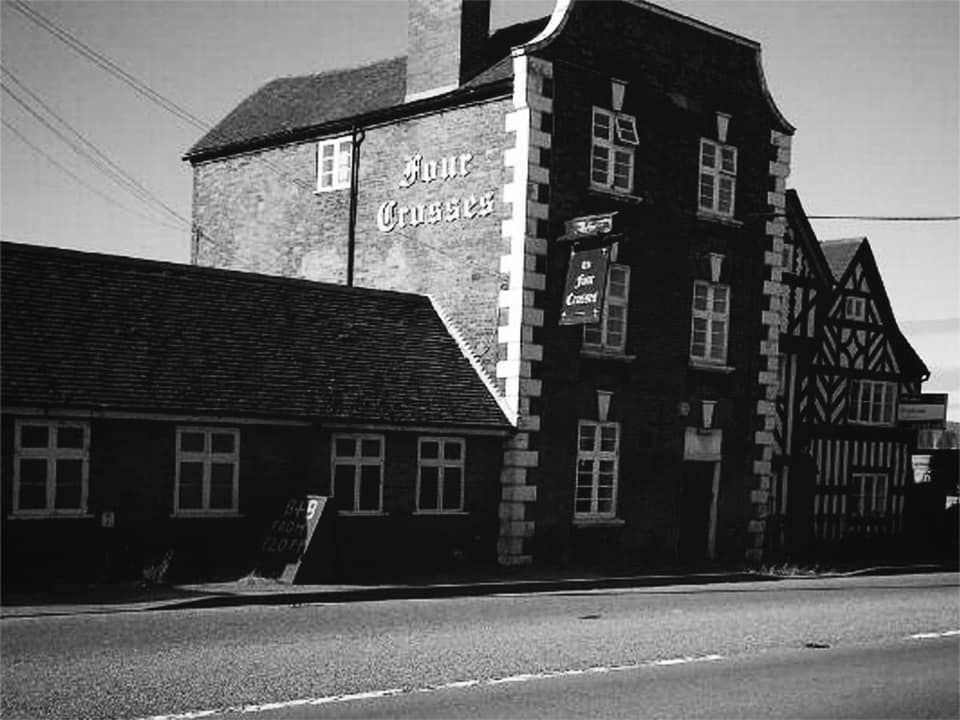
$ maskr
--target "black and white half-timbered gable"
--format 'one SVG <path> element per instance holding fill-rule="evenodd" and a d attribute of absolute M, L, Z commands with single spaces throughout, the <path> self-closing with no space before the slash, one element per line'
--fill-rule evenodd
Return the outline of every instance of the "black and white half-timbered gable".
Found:
<path fill-rule="evenodd" d="M 910 453 L 914 432 L 896 422 L 899 397 L 918 393 L 929 372 L 898 327 L 867 238 L 854 238 L 818 243 L 795 193 L 787 194 L 790 245 L 789 272 L 785 274 L 785 315 L 781 331 L 782 379 L 778 410 L 779 443 L 783 453 L 774 493 L 773 510 L 780 532 L 774 535 L 782 550 L 796 554 L 809 554 L 843 541 L 846 550 L 858 547 L 857 539 L 867 539 L 874 549 L 891 546 L 889 542 L 876 542 L 881 535 L 894 543 L 902 535 L 905 503 L 911 478 Z"/>

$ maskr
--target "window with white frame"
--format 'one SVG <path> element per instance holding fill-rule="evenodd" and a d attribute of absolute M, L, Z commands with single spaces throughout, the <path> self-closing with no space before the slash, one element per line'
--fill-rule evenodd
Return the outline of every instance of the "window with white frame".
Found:
<path fill-rule="evenodd" d="M 591 166 L 591 187 L 625 193 L 631 193 L 633 189 L 634 169 L 634 148 L 638 143 L 636 121 L 633 116 L 617 113 L 594 107 L 592 119 Z"/>
<path fill-rule="evenodd" d="M 239 430 L 231 428 L 178 427 L 176 442 L 177 453 L 174 508 L 176 514 L 234 513 L 238 510 L 239 490 Z"/>
<path fill-rule="evenodd" d="M 866 317 L 866 299 L 862 297 L 851 296 L 846 298 L 845 303 L 845 317 L 847 320 L 864 321 Z"/>
<path fill-rule="evenodd" d="M 318 143 L 317 176 L 317 192 L 323 192 L 348 188 L 351 181 L 352 149 L 352 142 L 350 137 L 342 137 L 328 140 L 323 140 Z"/>
<path fill-rule="evenodd" d="M 384 456 L 384 439 L 382 435 L 359 434 L 334 434 L 332 441 L 332 494 L 336 499 L 338 511 L 352 513 L 369 513 L 374 514 L 382 512 Z"/>
<path fill-rule="evenodd" d="M 703 281 L 695 281 L 694 285 L 690 355 L 693 359 L 705 362 L 722 364 L 726 363 L 729 323 L 729 309 L 730 291 L 727 285 L 710 283 Z"/>
<path fill-rule="evenodd" d="M 465 445 L 464 440 L 457 438 L 435 437 L 421 437 L 418 443 L 417 512 L 458 512 L 464 509 L 464 465 Z"/>
<path fill-rule="evenodd" d="M 851 380 L 848 418 L 852 423 L 875 425 L 894 425 L 897 384 L 892 382 L 864 380 Z"/>
<path fill-rule="evenodd" d="M 580 420 L 578 430 L 578 449 L 574 511 L 576 518 L 614 518 L 616 511 L 620 430 L 620 423 Z"/>
<path fill-rule="evenodd" d="M 602 315 L 598 323 L 584 325 L 583 343 L 585 348 L 621 352 L 625 351 L 630 278 L 630 266 L 613 264 L 609 267 Z"/>
<path fill-rule="evenodd" d="M 854 515 L 858 515 L 862 517 L 884 515 L 886 511 L 887 483 L 887 475 L 882 473 L 854 473 L 852 477 L 851 491 L 854 495 L 852 505 L 852 511 Z"/>
<path fill-rule="evenodd" d="M 55 420 L 20 420 L 15 423 L 14 458 L 13 515 L 74 515 L 86 513 L 89 477 L 89 449 L 90 429 L 87 423 Z"/>
<path fill-rule="evenodd" d="M 737 148 L 702 138 L 700 148 L 699 199 L 699 208 L 704 211 L 724 216 L 732 217 L 734 212 L 737 165 Z"/>

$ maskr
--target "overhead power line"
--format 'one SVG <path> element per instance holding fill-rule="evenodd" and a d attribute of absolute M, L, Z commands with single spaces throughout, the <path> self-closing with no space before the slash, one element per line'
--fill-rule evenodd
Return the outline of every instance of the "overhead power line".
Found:
<path fill-rule="evenodd" d="M 32 93 L 29 94 L 45 110 L 66 128 L 81 144 L 68 137 L 36 110 L 5 83 L 0 82 L 0 87 L 5 92 L 27 112 L 81 156 L 90 162 L 119 185 L 145 202 L 161 209 L 189 228 L 191 222 L 161 200 L 110 158 L 94 144 L 77 131 Z M 4 72 L 13 79 L 8 70 L 4 67 Z"/>
<path fill-rule="evenodd" d="M 132 214 L 168 229 L 177 230 L 182 228 L 171 225 L 132 209 L 119 202 L 113 197 L 86 182 L 83 178 L 76 174 L 27 138 L 23 133 L 5 119 L 2 119 L 2 124 L 22 142 L 75 181 L 111 204 Z"/>
<path fill-rule="evenodd" d="M 29 20 L 55 37 L 90 61 L 128 85 L 143 97 L 153 102 L 183 121 L 204 132 L 211 132 L 215 130 L 214 126 L 200 118 L 170 98 L 159 92 L 143 81 L 79 39 L 74 35 L 20 0 L 9 0 L 8 4 Z M 283 179 L 303 189 L 310 189 L 311 185 L 289 175 L 284 168 L 265 158 L 264 163 Z"/>

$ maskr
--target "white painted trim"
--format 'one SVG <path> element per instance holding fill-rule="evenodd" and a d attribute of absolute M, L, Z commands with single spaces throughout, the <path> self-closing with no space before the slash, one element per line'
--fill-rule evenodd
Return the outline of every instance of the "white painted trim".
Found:
<path fill-rule="evenodd" d="M 175 474 L 173 490 L 173 517 L 222 516 L 238 515 L 239 511 L 240 432 L 238 428 L 201 426 L 177 426 L 175 434 Z M 180 508 L 181 465 L 185 462 L 198 463 L 202 464 L 201 508 Z M 231 508 L 210 508 L 210 497 L 212 482 L 212 465 L 216 462 L 222 463 L 229 462 L 233 465 Z M 200 451 L 184 451 L 181 447 L 181 437 L 185 434 L 202 434 L 204 438 L 204 449 Z M 233 436 L 233 450 L 229 452 L 214 452 L 212 446 L 214 434 Z"/>
<path fill-rule="evenodd" d="M 381 434 L 365 433 L 332 433 L 330 440 L 330 496 L 335 498 L 335 484 L 336 468 L 338 464 L 352 467 L 354 471 L 353 482 L 353 496 L 350 508 L 358 508 L 360 500 L 360 470 L 365 465 L 379 467 L 379 495 L 378 508 L 374 510 L 363 510 L 339 508 L 339 515 L 384 515 L 383 502 L 384 479 L 387 449 L 385 436 Z M 350 439 L 356 443 L 356 448 L 353 456 L 337 456 L 336 451 L 336 444 L 338 439 Z M 378 440 L 381 452 L 374 463 L 371 456 L 362 456 L 362 440 Z"/>
<path fill-rule="evenodd" d="M 466 442 L 462 437 L 440 436 L 419 436 L 417 445 L 418 451 L 417 474 L 415 490 L 415 514 L 435 514 L 439 515 L 465 512 L 466 498 Z M 422 472 L 425 467 L 437 467 L 437 508 L 420 508 Z M 460 495 L 458 507 L 449 509 L 443 509 L 447 481 L 445 476 L 448 468 L 460 469 Z M 423 458 L 423 446 L 425 442 L 432 442 L 438 444 L 438 458 Z M 455 444 L 460 446 L 460 458 L 455 460 L 450 460 L 445 457 L 445 448 L 446 444 Z"/>
<path fill-rule="evenodd" d="M 495 401 L 507 420 L 515 427 L 517 423 L 517 413 L 510 406 L 500 392 L 494 381 L 489 376 L 458 328 L 439 303 L 432 295 L 427 295 L 435 312 L 440 319 L 448 333 L 455 342 L 463 355 Z"/>
<path fill-rule="evenodd" d="M 413 93 L 409 93 L 405 95 L 404 103 L 410 103 L 444 94 L 456 90 L 460 87 L 459 83 L 454 83 Z"/>
<path fill-rule="evenodd" d="M 513 48 L 512 52 L 515 57 L 538 49 L 552 41 L 565 25 L 568 19 L 574 0 L 557 0 L 546 27 L 538 35 L 523 45 Z"/>

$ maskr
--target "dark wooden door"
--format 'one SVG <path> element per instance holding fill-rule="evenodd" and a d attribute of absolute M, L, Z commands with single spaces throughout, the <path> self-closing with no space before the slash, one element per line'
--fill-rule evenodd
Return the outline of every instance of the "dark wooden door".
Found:
<path fill-rule="evenodd" d="M 713 484 L 714 462 L 696 462 L 686 461 L 684 465 L 680 503 L 678 551 L 678 559 L 685 563 L 699 563 L 707 560 L 711 505 L 713 498 Z"/>

